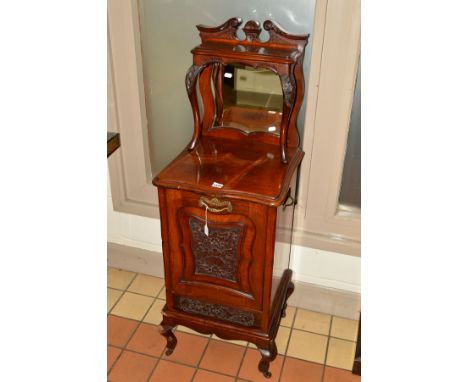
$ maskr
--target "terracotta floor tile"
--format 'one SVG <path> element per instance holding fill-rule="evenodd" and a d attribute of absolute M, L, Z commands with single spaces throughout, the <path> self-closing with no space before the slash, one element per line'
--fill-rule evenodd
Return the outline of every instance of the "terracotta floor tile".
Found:
<path fill-rule="evenodd" d="M 330 336 L 338 338 L 352 341 L 356 341 L 358 332 L 358 321 L 343 318 L 339 317 L 333 317 L 332 322 Z"/>
<path fill-rule="evenodd" d="M 344 370 L 326 366 L 325 369 L 325 373 L 324 377 L 323 382 L 359 382 L 361 381 L 361 377 L 357 375 L 352 374 L 351 371 Z"/>
<path fill-rule="evenodd" d="M 159 325 L 160 324 L 162 320 L 162 316 L 161 312 L 165 304 L 165 301 L 158 299 L 156 299 L 144 318 L 142 322 L 150 323 L 155 325 Z"/>
<path fill-rule="evenodd" d="M 107 346 L 107 372 L 111 368 L 117 358 L 120 354 L 121 353 L 121 349 L 114 347 L 110 346 Z"/>
<path fill-rule="evenodd" d="M 322 365 L 288 357 L 286 357 L 283 367 L 281 378 L 281 382 L 321 382 L 323 370 L 324 366 Z"/>
<path fill-rule="evenodd" d="M 238 376 L 245 379 L 256 382 L 265 382 L 266 378 L 264 376 L 258 369 L 258 364 L 261 359 L 261 356 L 259 351 L 251 349 L 248 349 L 246 354 L 242 362 L 242 365 Z M 284 357 L 279 355 L 278 355 L 274 361 L 270 363 L 270 368 L 269 370 L 272 374 L 271 378 L 267 380 L 270 382 L 275 382 L 279 381 L 282 366 Z"/>
<path fill-rule="evenodd" d="M 108 381 L 113 382 L 146 382 L 150 375 L 157 361 L 157 359 L 147 356 L 127 351 L 124 351 L 123 353 L 117 361 L 108 377 Z"/>
<path fill-rule="evenodd" d="M 158 299 L 164 300 L 165 302 L 166 298 L 166 291 L 165 287 L 163 287 L 158 295 Z"/>
<path fill-rule="evenodd" d="M 178 325 L 176 331 L 178 331 L 191 334 L 198 335 L 204 337 L 209 338 L 211 335 L 200 333 L 194 330 L 184 326 L 180 325 Z"/>
<path fill-rule="evenodd" d="M 192 366 L 197 366 L 208 342 L 208 339 L 203 337 L 179 332 L 176 335 L 178 342 L 176 347 L 173 353 L 169 357 L 164 354 L 163 358 L 172 361 L 178 362 Z"/>
<path fill-rule="evenodd" d="M 145 315 L 153 302 L 154 298 L 140 295 L 128 292 L 125 292 L 124 294 L 116 305 L 111 312 L 114 316 L 115 315 L 136 320 L 142 320 Z"/>
<path fill-rule="evenodd" d="M 128 291 L 150 296 L 155 297 L 158 295 L 164 285 L 164 279 L 147 275 L 142 274 L 138 274 L 128 288 Z"/>
<path fill-rule="evenodd" d="M 107 318 L 107 338 L 108 344 L 113 345 L 119 347 L 123 347 L 127 342 L 135 330 L 138 325 L 138 322 L 131 320 L 115 316 L 109 315 Z"/>
<path fill-rule="evenodd" d="M 204 370 L 198 370 L 198 371 L 193 381 L 194 382 L 233 382 L 236 380 L 232 377 L 230 377 L 216 373 L 211 372 Z"/>
<path fill-rule="evenodd" d="M 288 306 L 286 310 L 286 317 L 282 318 L 280 324 L 281 326 L 292 327 L 294 319 L 296 312 L 297 308 Z"/>
<path fill-rule="evenodd" d="M 122 294 L 123 292 L 119 290 L 108 288 L 107 289 L 107 314 L 110 311 L 117 301 Z"/>
<path fill-rule="evenodd" d="M 309 361 L 323 364 L 325 361 L 328 337 L 313 333 L 293 329 L 291 335 L 287 351 L 287 355 Z"/>
<path fill-rule="evenodd" d="M 245 349 L 244 347 L 243 347 L 225 342 L 215 340 L 211 340 L 200 364 L 200 367 L 206 369 L 226 374 L 235 376 L 238 372 Z"/>
<path fill-rule="evenodd" d="M 344 369 L 348 370 L 352 370 L 352 366 L 353 366 L 356 343 L 344 340 L 334 338 L 330 338 L 329 343 L 326 362 L 326 365 Z"/>
<path fill-rule="evenodd" d="M 158 326 L 151 325 L 142 323 L 135 332 L 127 346 L 127 349 L 146 354 L 157 357 L 160 357 L 162 353 L 166 346 L 166 339 L 160 334 Z"/>
<path fill-rule="evenodd" d="M 160 360 L 149 382 L 190 382 L 196 370 L 195 368 L 163 360 Z"/>
<path fill-rule="evenodd" d="M 125 290 L 135 276 L 135 273 L 114 268 L 108 268 L 107 275 L 107 286 L 116 289 Z"/>
<path fill-rule="evenodd" d="M 330 328 L 331 320 L 331 316 L 327 314 L 319 313 L 311 311 L 301 309 L 297 309 L 297 311 L 293 327 L 296 329 L 300 329 L 319 334 L 327 335 L 328 336 Z"/>

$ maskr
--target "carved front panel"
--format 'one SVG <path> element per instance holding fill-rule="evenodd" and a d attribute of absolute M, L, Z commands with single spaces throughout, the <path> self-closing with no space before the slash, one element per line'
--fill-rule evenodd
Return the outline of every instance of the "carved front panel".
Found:
<path fill-rule="evenodd" d="M 168 190 L 171 200 L 169 204 L 167 218 L 173 228 L 169 230 L 168 240 L 169 248 L 166 252 L 165 265 L 169 265 L 171 282 L 171 290 L 174 295 L 183 296 L 212 301 L 224 302 L 228 305 L 255 311 L 261 309 L 263 302 L 263 286 L 265 263 L 264 226 L 264 207 L 258 204 L 235 200 L 219 199 L 219 205 L 214 204 L 215 197 L 177 190 Z M 208 203 L 210 207 L 200 208 L 200 202 Z M 207 220 L 208 235 L 204 234 Z"/>
<path fill-rule="evenodd" d="M 204 222 L 194 217 L 190 217 L 189 221 L 189 225 L 192 237 L 192 255 L 194 258 L 195 274 L 204 275 L 236 282 L 236 278 L 239 252 L 239 243 L 241 236 L 241 226 L 223 227 L 218 227 L 210 225 L 208 237 L 204 232 Z"/>
<path fill-rule="evenodd" d="M 190 297 L 179 297 L 176 304 L 179 309 L 188 313 L 193 313 L 222 320 L 249 327 L 254 326 L 255 321 L 255 317 L 253 313 L 244 311 L 239 309 L 226 306 L 220 304 L 204 302 Z"/>

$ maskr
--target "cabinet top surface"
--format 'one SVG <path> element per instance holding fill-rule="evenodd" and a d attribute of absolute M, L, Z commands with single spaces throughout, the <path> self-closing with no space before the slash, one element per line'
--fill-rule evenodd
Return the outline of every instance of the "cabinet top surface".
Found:
<path fill-rule="evenodd" d="M 210 137 L 204 137 L 193 151 L 185 150 L 154 178 L 153 184 L 159 187 L 173 188 L 247 200 L 274 206 L 280 205 L 286 197 L 290 181 L 304 154 L 299 148 L 287 148 L 288 163 L 281 163 L 278 146 L 245 139 L 241 142 L 234 140 Z"/>

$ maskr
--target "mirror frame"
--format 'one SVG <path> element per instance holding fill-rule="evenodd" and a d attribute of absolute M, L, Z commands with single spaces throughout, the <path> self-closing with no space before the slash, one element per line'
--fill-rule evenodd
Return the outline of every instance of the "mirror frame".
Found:
<path fill-rule="evenodd" d="M 277 73 L 280 78 L 283 94 L 283 112 L 281 121 L 279 137 L 270 133 L 258 132 L 248 134 L 250 139 L 257 139 L 265 143 L 279 145 L 281 156 L 281 161 L 286 164 L 291 158 L 288 148 L 298 148 L 300 143 L 299 135 L 296 124 L 297 117 L 302 101 L 304 93 L 304 79 L 302 70 L 303 54 L 309 35 L 295 35 L 285 32 L 270 20 L 264 22 L 263 27 L 269 34 L 269 40 L 264 42 L 259 40 L 261 29 L 259 23 L 251 20 L 242 28 L 246 36 L 244 40 L 239 40 L 236 35 L 238 27 L 243 21 L 239 18 L 231 18 L 223 24 L 217 27 L 198 26 L 202 43 L 193 49 L 193 64 L 188 71 L 186 77 L 186 86 L 194 117 L 194 131 L 192 139 L 187 147 L 189 151 L 194 149 L 203 135 L 214 136 L 237 139 L 245 138 L 245 134 L 236 129 L 210 129 L 213 125 L 215 113 L 215 102 L 211 90 L 211 80 L 214 70 L 219 70 L 219 65 L 235 63 L 255 68 L 265 68 Z M 203 104 L 203 122 L 201 119 L 196 88 L 197 81 Z"/>

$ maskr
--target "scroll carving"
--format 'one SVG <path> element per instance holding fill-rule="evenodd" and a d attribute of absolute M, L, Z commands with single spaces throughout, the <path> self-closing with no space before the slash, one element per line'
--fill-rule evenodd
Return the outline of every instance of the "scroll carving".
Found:
<path fill-rule="evenodd" d="M 242 41 L 237 38 L 237 31 L 242 22 L 241 18 L 235 17 L 228 20 L 224 23 L 216 27 L 209 27 L 202 25 L 197 25 L 197 29 L 199 30 L 202 43 L 223 39 L 226 40 L 233 40 L 239 43 L 261 46 L 265 46 L 272 43 L 294 47 L 302 51 L 308 39 L 309 35 L 297 35 L 291 34 L 283 30 L 271 20 L 266 20 L 263 25 L 264 30 L 268 32 L 270 37 L 266 43 L 259 40 L 259 36 L 262 30 L 261 26 L 257 21 L 251 20 L 246 23 L 243 29 L 247 38 Z"/>
<path fill-rule="evenodd" d="M 189 297 L 179 297 L 176 301 L 176 305 L 181 310 L 188 313 L 193 313 L 208 317 L 230 322 L 247 327 L 253 327 L 255 322 L 255 317 L 253 313 L 230 307 L 219 304 L 205 302 Z"/>
<path fill-rule="evenodd" d="M 270 20 L 266 20 L 263 24 L 264 30 L 268 31 L 270 37 L 267 43 L 272 43 L 288 45 L 296 46 L 301 52 L 304 48 L 309 36 L 308 34 L 302 35 L 295 35 L 288 33 L 280 28 L 277 24 Z"/>
<path fill-rule="evenodd" d="M 205 275 L 234 282 L 236 282 L 237 267 L 239 258 L 238 247 L 241 236 L 241 226 L 223 227 L 210 226 L 208 237 L 204 232 L 204 222 L 194 217 L 189 217 L 189 225 L 192 237 L 192 246 L 191 250 L 195 265 L 195 274 Z"/>
<path fill-rule="evenodd" d="M 209 27 L 201 25 L 197 25 L 197 29 L 199 30 L 202 43 L 211 39 L 218 39 L 223 38 L 227 39 L 236 40 L 237 39 L 236 35 L 238 27 L 242 24 L 242 18 L 235 17 L 228 20 L 220 26 L 214 27 Z"/>

